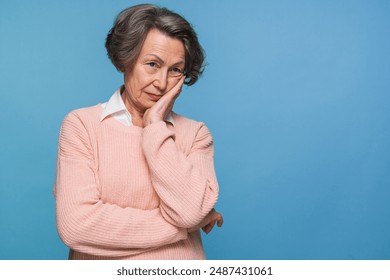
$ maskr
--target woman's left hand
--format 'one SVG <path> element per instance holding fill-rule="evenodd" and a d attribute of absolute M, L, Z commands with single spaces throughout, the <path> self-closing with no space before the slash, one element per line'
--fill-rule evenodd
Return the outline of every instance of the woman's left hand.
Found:
<path fill-rule="evenodd" d="M 188 232 L 192 232 L 196 230 L 201 229 L 207 234 L 212 230 L 216 223 L 217 223 L 217 226 L 220 227 L 223 225 L 223 219 L 222 214 L 218 212 L 213 208 L 209 213 L 203 220 L 200 224 L 188 230 L 190 231 Z"/>
<path fill-rule="evenodd" d="M 145 127 L 150 124 L 160 121 L 164 120 L 171 111 L 173 107 L 174 103 L 176 99 L 179 95 L 183 84 L 185 79 L 184 75 L 173 88 L 166 93 L 150 108 L 146 110 L 143 116 L 143 122 Z"/>

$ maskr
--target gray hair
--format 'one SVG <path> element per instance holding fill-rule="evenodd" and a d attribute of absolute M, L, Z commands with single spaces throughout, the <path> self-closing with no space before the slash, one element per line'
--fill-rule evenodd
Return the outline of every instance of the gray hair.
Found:
<path fill-rule="evenodd" d="M 179 39 L 183 42 L 185 49 L 185 68 L 184 72 L 186 77 L 185 84 L 190 85 L 194 84 L 198 80 L 204 69 L 204 62 L 205 56 L 196 34 L 190 23 L 178 14 L 164 8 L 148 4 L 141 4 L 126 9 L 120 12 L 107 36 L 105 45 L 107 50 L 107 53 L 114 66 L 121 72 L 125 72 L 126 68 L 132 70 L 139 55 L 143 44 L 148 33 L 153 27 L 173 38 Z"/>

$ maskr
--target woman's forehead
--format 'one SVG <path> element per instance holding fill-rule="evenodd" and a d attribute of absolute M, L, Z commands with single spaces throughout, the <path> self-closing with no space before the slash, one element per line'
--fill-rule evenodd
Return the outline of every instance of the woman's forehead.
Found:
<path fill-rule="evenodd" d="M 151 29 L 148 33 L 141 49 L 140 56 L 145 56 L 152 55 L 160 57 L 163 60 L 185 60 L 185 50 L 184 45 L 181 40 L 171 37 L 160 31 L 156 29 Z"/>

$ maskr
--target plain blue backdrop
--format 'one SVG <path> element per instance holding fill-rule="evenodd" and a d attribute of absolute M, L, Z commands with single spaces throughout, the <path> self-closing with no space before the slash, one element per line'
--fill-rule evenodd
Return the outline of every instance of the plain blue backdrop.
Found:
<path fill-rule="evenodd" d="M 223 213 L 226 224 L 203 238 L 207 256 L 211 259 L 390 259 L 390 2 L 385 0 L 277 1 L 194 1 L 150 1 L 180 13 L 193 24 L 207 55 L 207 70 L 196 85 L 184 89 L 175 107 L 176 112 L 206 123 L 213 134 L 216 148 L 215 163 L 221 191 L 217 209 Z M 1 119 L 0 162 L 0 259 L 66 259 L 68 250 L 57 235 L 55 223 L 55 207 L 52 189 L 55 176 L 56 153 L 59 129 L 64 116 L 71 110 L 106 101 L 122 82 L 122 75 L 113 68 L 106 55 L 104 41 L 116 15 L 123 9 L 141 1 L 44 1 L 0 0 L 0 115 Z"/>

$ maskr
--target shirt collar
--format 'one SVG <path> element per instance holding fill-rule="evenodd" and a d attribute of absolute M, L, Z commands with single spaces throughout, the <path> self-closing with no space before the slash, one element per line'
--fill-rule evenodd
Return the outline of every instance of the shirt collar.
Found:
<path fill-rule="evenodd" d="M 107 117 L 111 115 L 116 115 L 114 116 L 122 115 L 122 117 L 126 116 L 130 122 L 128 123 L 132 123 L 131 119 L 131 115 L 128 111 L 122 99 L 121 94 L 121 86 L 119 89 L 115 91 L 113 95 L 110 97 L 109 101 L 105 103 L 103 107 L 103 111 L 100 118 L 100 121 L 102 121 Z M 174 125 L 174 121 L 173 119 L 172 112 L 170 112 L 165 119 L 165 121 L 169 122 L 173 125 Z"/>

